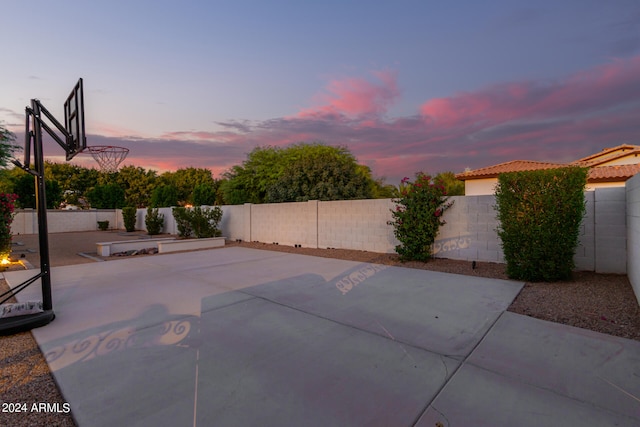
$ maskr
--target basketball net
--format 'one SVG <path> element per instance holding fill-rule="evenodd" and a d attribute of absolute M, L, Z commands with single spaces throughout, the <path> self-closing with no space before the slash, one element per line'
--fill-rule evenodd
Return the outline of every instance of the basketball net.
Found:
<path fill-rule="evenodd" d="M 102 171 L 108 173 L 113 173 L 117 172 L 118 168 L 121 163 L 127 156 L 129 152 L 128 148 L 112 146 L 91 146 L 86 148 L 99 165 Z"/>

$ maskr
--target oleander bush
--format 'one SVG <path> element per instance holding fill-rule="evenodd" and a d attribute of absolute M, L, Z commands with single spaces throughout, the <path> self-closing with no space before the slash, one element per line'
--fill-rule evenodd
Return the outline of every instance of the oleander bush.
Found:
<path fill-rule="evenodd" d="M 499 175 L 496 191 L 496 207 L 499 223 L 497 231 L 500 238 L 507 267 L 507 274 L 511 279 L 531 281 L 552 281 L 569 279 L 575 266 L 573 258 L 578 244 L 580 226 L 585 212 L 585 201 L 584 194 L 588 169 L 577 167 L 507 173 Z"/>

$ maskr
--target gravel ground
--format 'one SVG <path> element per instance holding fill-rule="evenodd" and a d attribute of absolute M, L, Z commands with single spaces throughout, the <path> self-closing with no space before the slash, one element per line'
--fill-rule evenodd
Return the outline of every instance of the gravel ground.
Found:
<path fill-rule="evenodd" d="M 513 312 L 555 322 L 640 341 L 640 308 L 626 276 L 577 272 L 571 281 L 551 283 L 527 283 L 508 309 Z M 0 410 L 0 426 L 75 426 L 71 413 L 55 412 L 31 412 L 33 403 L 57 403 L 60 411 L 64 411 L 65 402 L 58 390 L 44 358 L 30 332 L 26 332 L 6 337 L 0 337 L 0 394 L 2 403 L 19 403 L 28 413 L 10 413 Z M 483 277 L 506 279 L 505 266 L 501 264 L 478 262 L 474 270 L 470 262 L 445 259 L 435 259 L 426 263 L 414 262 L 401 263 L 395 254 L 383 254 L 354 250 L 297 248 L 263 243 L 229 242 L 227 246 L 239 246 L 390 265 Z M 96 262 L 77 255 L 79 251 L 96 257 L 95 242 L 132 239 L 144 236 L 114 232 L 93 232 L 89 233 L 67 233 L 51 236 L 50 241 L 52 266 Z M 38 254 L 26 250 L 37 246 L 37 238 L 33 236 L 16 236 L 13 241 L 22 241 L 18 255 L 24 254 L 26 260 L 35 266 L 39 265 Z M 8 289 L 5 281 L 0 279 L 0 294 Z"/>

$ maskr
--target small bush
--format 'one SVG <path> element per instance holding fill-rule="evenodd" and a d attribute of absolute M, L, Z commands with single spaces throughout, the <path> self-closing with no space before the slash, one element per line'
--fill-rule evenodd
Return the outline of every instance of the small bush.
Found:
<path fill-rule="evenodd" d="M 186 208 L 182 207 L 176 207 L 172 209 L 172 213 L 175 219 L 178 231 L 179 237 L 187 238 L 191 236 L 193 232 L 193 229 L 191 225 L 190 212 Z"/>
<path fill-rule="evenodd" d="M 203 209 L 200 207 L 194 207 L 191 211 L 191 225 L 193 229 L 193 232 L 197 238 L 220 237 L 222 232 L 218 229 L 218 225 L 222 217 L 222 211 L 220 207 L 216 206 L 210 209 Z"/>
<path fill-rule="evenodd" d="M 104 231 L 105 231 L 108 229 L 109 225 L 109 221 L 107 220 L 103 221 L 97 221 L 98 226 L 99 230 Z"/>
<path fill-rule="evenodd" d="M 585 211 L 584 191 L 586 183 L 587 168 L 569 167 L 558 169 L 507 173 L 499 176 L 496 192 L 496 208 L 500 224 L 497 231 L 502 243 L 503 251 L 507 265 L 507 274 L 511 279 L 531 281 L 552 281 L 569 279 L 574 266 L 573 258 L 578 242 L 579 230 Z"/>
<path fill-rule="evenodd" d="M 148 235 L 156 235 L 161 233 L 163 228 L 164 222 L 164 215 L 159 213 L 158 208 L 147 208 L 147 213 L 145 217 L 145 223 Z"/>
<path fill-rule="evenodd" d="M 395 248 L 402 261 L 416 260 L 421 261 L 427 261 L 431 256 L 431 247 L 438 233 L 439 226 L 446 224 L 442 219 L 443 212 L 453 204 L 447 202 L 446 192 L 442 182 L 432 180 L 431 176 L 419 172 L 414 183 L 409 182 L 409 178 L 404 178 L 400 187 L 400 199 L 394 200 L 397 205 L 395 209 L 391 211 L 394 219 L 388 223 L 394 226 L 394 235 L 402 243 Z"/>
<path fill-rule="evenodd" d="M 135 231 L 137 209 L 134 207 L 124 207 L 122 210 L 123 219 L 126 231 L 131 232 Z"/>
<path fill-rule="evenodd" d="M 221 237 L 221 232 L 218 227 L 218 225 L 222 217 L 223 213 L 220 207 L 216 206 L 210 209 L 208 208 L 195 207 L 190 210 L 181 207 L 173 208 L 172 212 L 176 222 L 180 237 L 189 237 L 193 234 L 196 238 Z"/>

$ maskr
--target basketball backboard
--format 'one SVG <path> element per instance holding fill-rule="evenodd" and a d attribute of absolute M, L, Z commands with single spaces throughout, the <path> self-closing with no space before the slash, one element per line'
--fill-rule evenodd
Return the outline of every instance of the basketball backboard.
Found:
<path fill-rule="evenodd" d="M 84 109 L 83 86 L 83 81 L 81 77 L 64 104 L 64 108 L 65 120 L 64 124 L 67 132 L 71 137 L 67 142 L 68 147 L 65 159 L 70 160 L 77 154 L 86 149 L 87 145 L 85 132 Z"/>

